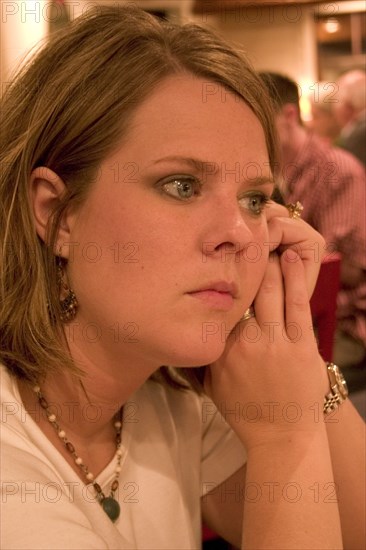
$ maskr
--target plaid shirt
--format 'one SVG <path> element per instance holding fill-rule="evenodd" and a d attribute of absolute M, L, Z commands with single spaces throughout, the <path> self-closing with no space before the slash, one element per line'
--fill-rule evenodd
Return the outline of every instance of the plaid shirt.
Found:
<path fill-rule="evenodd" d="M 326 145 L 313 135 L 309 134 L 295 161 L 281 167 L 284 181 L 286 202 L 301 201 L 304 209 L 301 217 L 325 237 L 328 253 L 338 252 L 351 263 L 364 269 L 362 282 L 354 288 L 341 288 L 338 297 L 338 327 L 366 344 L 366 191 L 365 170 L 355 157 L 343 150 Z"/>

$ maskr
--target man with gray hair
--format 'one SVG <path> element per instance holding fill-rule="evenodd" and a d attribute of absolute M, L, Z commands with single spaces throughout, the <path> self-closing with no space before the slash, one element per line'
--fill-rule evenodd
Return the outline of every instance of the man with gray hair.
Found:
<path fill-rule="evenodd" d="M 352 153 L 366 166 L 366 73 L 362 70 L 352 70 L 340 76 L 337 82 L 338 87 L 337 100 L 333 105 L 333 109 L 334 115 L 342 130 L 337 144 Z"/>

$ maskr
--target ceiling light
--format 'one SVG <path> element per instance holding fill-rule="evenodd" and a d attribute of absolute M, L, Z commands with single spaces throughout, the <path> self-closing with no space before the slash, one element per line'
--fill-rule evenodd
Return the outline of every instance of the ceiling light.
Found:
<path fill-rule="evenodd" d="M 338 32 L 340 28 L 340 25 L 339 20 L 333 17 L 326 20 L 324 25 L 325 27 L 326 32 L 330 33 L 334 33 Z"/>

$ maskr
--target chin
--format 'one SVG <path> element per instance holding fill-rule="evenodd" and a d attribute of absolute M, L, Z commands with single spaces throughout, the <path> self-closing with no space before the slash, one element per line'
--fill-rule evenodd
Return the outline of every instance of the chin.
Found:
<path fill-rule="evenodd" d="M 204 366 L 212 363 L 219 359 L 225 348 L 225 342 L 216 339 L 215 341 L 203 343 L 201 342 L 195 345 L 191 342 L 181 349 L 175 349 L 170 355 L 169 360 L 163 364 L 170 364 L 177 368 L 191 368 Z"/>

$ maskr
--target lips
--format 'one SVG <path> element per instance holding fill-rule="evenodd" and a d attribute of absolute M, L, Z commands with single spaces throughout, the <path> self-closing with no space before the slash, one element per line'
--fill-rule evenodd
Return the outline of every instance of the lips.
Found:
<path fill-rule="evenodd" d="M 223 293 L 230 294 L 234 299 L 238 293 L 238 289 L 236 284 L 223 281 L 217 281 L 213 282 L 210 282 L 202 286 L 196 290 L 189 293 L 209 291 L 214 291 L 219 293 Z"/>
<path fill-rule="evenodd" d="M 200 301 L 210 307 L 216 309 L 227 311 L 231 309 L 234 303 L 234 299 L 238 292 L 237 287 L 234 283 L 230 283 L 222 281 L 209 283 L 201 288 L 188 293 L 189 296 Z"/>

